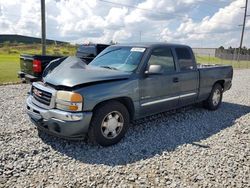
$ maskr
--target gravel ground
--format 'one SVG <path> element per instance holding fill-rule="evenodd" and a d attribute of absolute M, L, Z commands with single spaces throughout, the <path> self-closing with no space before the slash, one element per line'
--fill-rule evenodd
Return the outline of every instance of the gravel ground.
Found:
<path fill-rule="evenodd" d="M 37 130 L 29 120 L 25 112 L 25 100 L 29 85 L 16 85 L 0 86 L 0 187 L 250 187 L 250 81 L 250 70 L 235 70 L 233 85 L 232 89 L 225 93 L 223 103 L 220 109 L 213 112 L 205 110 L 198 106 L 194 106 L 153 116 L 134 122 L 125 137 L 119 144 L 106 148 L 91 145 L 82 141 L 69 141 L 53 137 L 43 133 L 38 134 Z"/>

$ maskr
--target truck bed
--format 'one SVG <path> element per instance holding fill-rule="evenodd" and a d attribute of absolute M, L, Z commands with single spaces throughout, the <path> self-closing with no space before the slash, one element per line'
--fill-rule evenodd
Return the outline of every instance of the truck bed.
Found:
<path fill-rule="evenodd" d="M 230 67 L 230 65 L 226 65 L 216 64 L 197 64 L 197 68 L 199 69 L 208 68 L 221 67 Z"/>
<path fill-rule="evenodd" d="M 203 64 L 197 64 L 197 68 L 199 72 L 200 81 L 199 84 L 200 91 L 199 92 L 199 99 L 202 100 L 206 99 L 209 95 L 213 86 L 213 84 L 217 81 L 222 82 L 220 83 L 224 85 L 224 91 L 230 89 L 232 83 L 231 82 L 233 74 L 233 70 L 232 66 L 226 65 L 221 65 L 215 64 L 211 65 Z"/>
<path fill-rule="evenodd" d="M 44 69 L 49 63 L 49 62 L 53 60 L 62 57 L 60 56 L 51 56 L 37 55 L 21 54 L 20 57 L 20 72 L 18 72 L 18 78 L 19 76 L 22 80 L 31 81 L 35 81 L 41 78 L 42 77 L 42 73 Z M 40 71 L 35 71 L 34 68 L 34 62 L 35 60 L 37 64 L 38 62 L 40 67 L 39 70 Z"/>

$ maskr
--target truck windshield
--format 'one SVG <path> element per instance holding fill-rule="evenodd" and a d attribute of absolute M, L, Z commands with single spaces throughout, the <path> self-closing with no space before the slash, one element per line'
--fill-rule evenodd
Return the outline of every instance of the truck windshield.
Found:
<path fill-rule="evenodd" d="M 96 66 L 110 69 L 119 70 L 129 72 L 134 71 L 138 66 L 145 50 L 145 48 L 137 47 L 125 47 L 113 46 L 107 48 L 98 55 L 89 65 L 94 66 Z"/>

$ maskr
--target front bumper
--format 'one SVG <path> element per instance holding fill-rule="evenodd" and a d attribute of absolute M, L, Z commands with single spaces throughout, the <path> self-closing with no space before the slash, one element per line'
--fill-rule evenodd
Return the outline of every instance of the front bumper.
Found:
<path fill-rule="evenodd" d="M 39 107 L 36 105 L 32 103 L 32 96 L 28 96 L 26 103 L 27 107 L 27 113 L 31 119 L 32 121 L 38 128 L 39 129 L 51 134 L 61 137 L 71 139 L 83 139 L 85 135 L 88 131 L 89 126 L 92 116 L 92 112 L 82 112 L 78 113 L 66 112 L 61 110 L 55 109 L 46 109 Z"/>

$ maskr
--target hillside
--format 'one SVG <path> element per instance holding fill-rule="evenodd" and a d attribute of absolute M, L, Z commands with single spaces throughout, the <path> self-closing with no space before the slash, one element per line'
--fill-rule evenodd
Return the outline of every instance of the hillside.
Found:
<path fill-rule="evenodd" d="M 27 36 L 12 34 L 0 34 L 0 43 L 10 42 L 11 43 L 22 43 L 26 44 L 41 43 L 41 38 L 39 38 Z M 60 41 L 47 39 L 46 42 L 48 44 L 67 44 L 67 42 Z"/>

